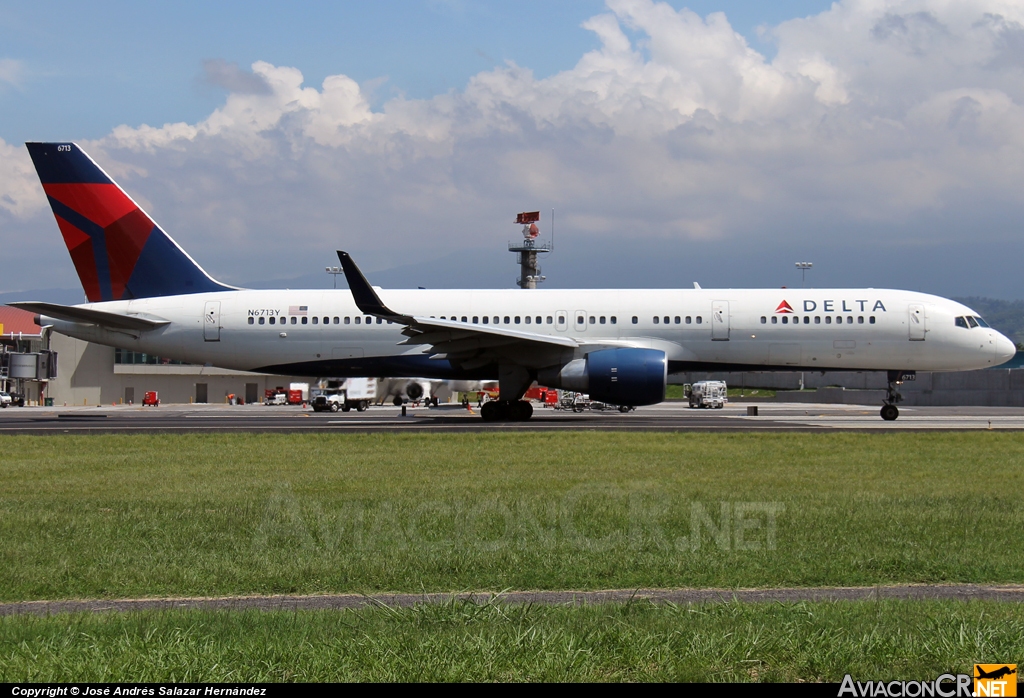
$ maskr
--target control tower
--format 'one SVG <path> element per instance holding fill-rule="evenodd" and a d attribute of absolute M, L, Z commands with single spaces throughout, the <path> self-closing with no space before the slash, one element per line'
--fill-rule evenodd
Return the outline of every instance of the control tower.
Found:
<path fill-rule="evenodd" d="M 521 270 L 520 276 L 517 280 L 517 285 L 524 289 L 537 289 L 537 284 L 544 281 L 545 277 L 541 275 L 541 269 L 538 264 L 538 255 L 551 252 L 553 248 L 553 241 L 544 243 L 538 243 L 539 230 L 537 223 L 540 219 L 540 211 L 536 212 L 525 212 L 517 214 L 516 225 L 522 225 L 523 240 L 518 243 L 509 243 L 509 251 L 517 252 L 517 262 L 520 266 Z"/>

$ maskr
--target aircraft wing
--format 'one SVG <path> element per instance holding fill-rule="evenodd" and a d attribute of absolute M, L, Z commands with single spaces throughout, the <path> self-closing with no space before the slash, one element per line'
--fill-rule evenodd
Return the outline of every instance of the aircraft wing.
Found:
<path fill-rule="evenodd" d="M 129 315 L 73 306 L 66 306 L 58 304 L 43 302 L 14 302 L 7 305 L 42 315 L 71 322 L 97 325 L 101 327 L 118 330 L 150 330 L 171 323 L 166 319 L 140 315 Z"/>
<path fill-rule="evenodd" d="M 571 337 L 547 335 L 489 325 L 471 324 L 434 318 L 407 315 L 392 310 L 384 304 L 348 253 L 339 250 L 338 254 L 356 305 L 364 313 L 407 326 L 402 332 L 409 338 L 400 343 L 406 345 L 430 345 L 432 357 L 466 365 L 483 365 L 511 352 L 520 354 L 524 352 L 548 354 L 552 350 L 576 349 L 581 344 Z"/>

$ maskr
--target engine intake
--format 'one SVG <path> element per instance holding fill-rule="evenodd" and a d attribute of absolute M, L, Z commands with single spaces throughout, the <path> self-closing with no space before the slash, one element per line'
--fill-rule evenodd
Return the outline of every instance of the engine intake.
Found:
<path fill-rule="evenodd" d="M 617 405 L 635 406 L 654 404 L 664 401 L 667 381 L 667 359 L 664 352 L 652 349 L 633 348 L 602 349 L 588 354 L 585 359 L 576 359 L 556 369 L 542 370 L 537 377 L 540 383 L 557 388 L 588 392 L 592 399 Z"/>

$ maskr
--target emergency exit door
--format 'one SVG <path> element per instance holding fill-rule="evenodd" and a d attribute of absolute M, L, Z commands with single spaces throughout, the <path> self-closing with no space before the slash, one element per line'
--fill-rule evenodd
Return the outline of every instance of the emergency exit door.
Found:
<path fill-rule="evenodd" d="M 924 304 L 909 304 L 908 312 L 909 338 L 912 341 L 924 341 L 927 332 Z"/>
<path fill-rule="evenodd" d="M 713 301 L 712 308 L 712 340 L 717 341 L 729 341 L 730 329 L 729 301 Z"/>
<path fill-rule="evenodd" d="M 220 341 L 220 313 L 221 301 L 209 301 L 205 303 L 204 318 L 204 340 L 208 342 Z"/>

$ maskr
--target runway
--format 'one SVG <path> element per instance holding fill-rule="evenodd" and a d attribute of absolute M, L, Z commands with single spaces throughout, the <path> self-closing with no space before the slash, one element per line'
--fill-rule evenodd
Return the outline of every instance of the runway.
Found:
<path fill-rule="evenodd" d="M 477 413 L 454 405 L 431 408 L 408 408 L 405 416 L 394 406 L 371 407 L 367 412 L 314 413 L 311 409 L 293 406 L 164 405 L 156 408 L 135 406 L 64 406 L 49 408 L 9 408 L 0 410 L 0 434 L 125 433 L 280 432 L 472 432 L 588 430 L 603 431 L 714 431 L 719 432 L 969 430 L 1024 430 L 1024 408 L 970 407 L 904 407 L 897 422 L 883 422 L 876 406 L 759 403 L 759 416 L 747 416 L 748 403 L 733 403 L 720 410 L 691 410 L 683 402 L 668 402 L 624 414 L 614 411 L 577 413 L 540 407 L 529 422 L 484 423 Z"/>

